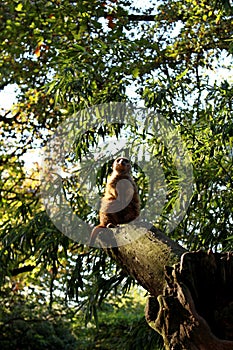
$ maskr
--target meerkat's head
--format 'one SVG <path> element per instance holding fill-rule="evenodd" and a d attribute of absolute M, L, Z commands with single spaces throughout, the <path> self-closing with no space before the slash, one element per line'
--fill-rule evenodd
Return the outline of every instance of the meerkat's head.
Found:
<path fill-rule="evenodd" d="M 117 172 L 118 173 L 124 174 L 129 173 L 131 169 L 131 165 L 129 159 L 125 157 L 120 157 L 116 159 L 113 164 L 113 171 Z"/>

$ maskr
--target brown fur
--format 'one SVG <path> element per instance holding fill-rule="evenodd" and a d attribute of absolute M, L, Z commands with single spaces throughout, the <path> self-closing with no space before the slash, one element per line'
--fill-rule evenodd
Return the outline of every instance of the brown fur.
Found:
<path fill-rule="evenodd" d="M 99 217 L 100 221 L 99 225 L 94 228 L 91 234 L 90 245 L 93 245 L 97 235 L 101 230 L 101 228 L 111 227 L 115 227 L 121 224 L 129 223 L 138 217 L 140 212 L 140 202 L 138 193 L 136 185 L 131 175 L 131 165 L 128 159 L 124 157 L 119 157 L 114 161 L 113 166 L 113 171 L 107 183 L 104 195 L 102 199 L 99 213 Z"/>

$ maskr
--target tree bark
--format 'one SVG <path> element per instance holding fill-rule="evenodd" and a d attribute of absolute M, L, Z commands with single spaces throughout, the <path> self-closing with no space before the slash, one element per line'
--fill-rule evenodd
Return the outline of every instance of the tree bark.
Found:
<path fill-rule="evenodd" d="M 112 248 L 104 248 L 122 267 L 126 271 L 134 277 L 150 294 L 146 308 L 146 318 L 149 325 L 163 336 L 166 350 L 233 350 L 233 253 L 222 254 L 202 251 L 190 253 L 153 227 L 149 230 L 137 227 L 125 226 L 110 233 L 119 246 Z M 104 247 L 107 239 L 109 239 L 109 232 L 104 232 L 100 237 L 100 243 Z"/>
<path fill-rule="evenodd" d="M 151 295 L 156 296 L 160 295 L 164 289 L 165 281 L 164 266 L 171 266 L 175 263 L 178 262 L 181 256 L 186 250 L 176 243 L 167 237 L 159 230 L 153 227 L 148 230 L 148 228 L 128 225 L 115 229 L 103 229 L 103 232 L 99 234 L 99 244 L 106 250 L 108 254 L 112 256 L 123 269 L 137 280 Z M 118 247 L 110 248 L 105 248 L 112 244 Z"/>

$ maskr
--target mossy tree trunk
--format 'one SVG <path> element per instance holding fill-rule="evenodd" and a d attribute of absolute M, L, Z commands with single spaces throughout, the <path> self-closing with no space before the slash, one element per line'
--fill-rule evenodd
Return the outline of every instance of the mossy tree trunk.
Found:
<path fill-rule="evenodd" d="M 221 254 L 209 252 L 188 252 L 153 227 L 149 230 L 137 227 L 129 229 L 127 226 L 110 233 L 119 246 L 112 248 L 105 248 L 110 255 L 150 293 L 146 309 L 146 318 L 149 325 L 163 336 L 166 350 L 233 350 L 233 253 Z M 108 233 L 104 232 L 100 236 L 100 243 L 104 247 Z M 139 236 L 136 240 L 134 235 Z"/>

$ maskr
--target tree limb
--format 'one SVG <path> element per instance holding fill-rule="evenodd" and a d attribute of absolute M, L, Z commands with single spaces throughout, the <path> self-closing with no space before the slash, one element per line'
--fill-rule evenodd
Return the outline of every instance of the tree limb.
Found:
<path fill-rule="evenodd" d="M 35 266 L 37 265 L 25 265 L 25 266 L 18 268 L 13 268 L 15 269 L 11 270 L 11 274 L 12 276 L 16 276 L 22 273 L 34 271 L 32 270 L 37 267 Z"/>
<path fill-rule="evenodd" d="M 164 265 L 172 266 L 174 263 L 178 262 L 181 256 L 186 250 L 182 247 L 167 237 L 159 230 L 152 226 L 149 230 L 144 227 L 130 225 L 126 225 L 113 230 L 103 230 L 103 232 L 99 234 L 100 244 L 122 267 L 126 271 L 132 276 L 149 292 L 154 296 L 157 296 L 161 294 L 165 284 Z M 115 248 L 108 248 L 108 243 L 110 239 L 115 240 Z"/>

